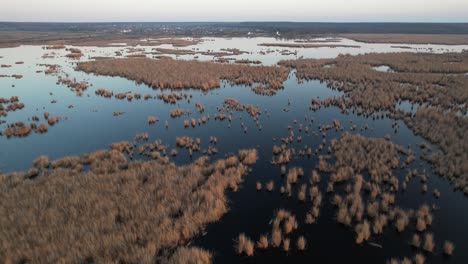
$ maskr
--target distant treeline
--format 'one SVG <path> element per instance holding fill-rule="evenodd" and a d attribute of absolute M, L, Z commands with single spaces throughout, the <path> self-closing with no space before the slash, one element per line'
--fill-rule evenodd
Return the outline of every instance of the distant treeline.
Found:
<path fill-rule="evenodd" d="M 247 27 L 259 29 L 267 31 L 273 31 L 301 33 L 315 33 L 319 34 L 328 33 L 373 33 L 424 34 L 468 34 L 468 23 L 330 23 L 308 22 L 244 22 L 239 24 L 240 27 Z"/>
<path fill-rule="evenodd" d="M 330 34 L 353 33 L 377 33 L 420 34 L 468 34 L 468 23 L 331 23 L 309 22 L 226 22 L 136 22 L 129 23 L 125 22 L 89 23 L 44 23 L 22 22 L 0 22 L 0 31 L 14 31 L 47 32 L 111 32 L 125 30 L 132 30 L 134 33 L 172 31 L 170 29 L 185 32 L 187 35 L 205 32 L 217 33 L 224 32 L 246 32 L 250 31 L 254 32 L 271 33 L 275 34 L 278 31 L 283 34 Z"/>

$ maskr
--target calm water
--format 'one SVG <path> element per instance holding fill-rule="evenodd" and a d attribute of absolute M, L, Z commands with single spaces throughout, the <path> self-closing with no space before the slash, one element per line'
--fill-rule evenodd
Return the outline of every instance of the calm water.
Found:
<path fill-rule="evenodd" d="M 344 261 L 374 263 L 382 263 L 391 257 L 412 257 L 415 253 L 409 244 L 416 225 L 412 222 L 404 233 L 398 234 L 392 226 L 387 228 L 383 236 L 371 237 L 371 242 L 382 244 L 382 249 L 367 245 L 355 245 L 355 231 L 338 225 L 334 219 L 336 211 L 329 203 L 330 197 L 326 192 L 327 175 L 322 174 L 320 188 L 323 195 L 323 205 L 317 224 L 304 225 L 305 214 L 310 208 L 310 203 L 299 203 L 296 197 L 299 186 L 309 178 L 304 176 L 294 189 L 292 198 L 281 196 L 279 190 L 283 182 L 279 167 L 270 165 L 273 144 L 280 144 L 272 139 L 289 136 L 288 125 L 292 125 L 295 135 L 302 135 L 302 142 L 292 144 L 298 149 L 306 145 L 315 149 L 323 141 L 317 127 L 322 124 L 331 124 L 333 119 L 338 119 L 347 131 L 354 123 L 358 128 L 355 132 L 371 137 L 383 137 L 390 134 L 393 142 L 405 146 L 409 145 L 415 152 L 420 153 L 417 145 L 426 140 L 414 135 L 400 120 L 397 134 L 392 127 L 392 120 L 384 119 L 375 120 L 354 114 L 344 115 L 335 106 L 314 112 L 309 110 L 311 99 L 317 97 L 322 99 L 342 95 L 317 81 L 298 83 L 293 71 L 285 84 L 285 89 L 270 97 L 255 95 L 249 87 L 223 84 L 221 88 L 205 93 L 195 90 L 183 91 L 192 95 L 191 101 L 181 100 L 175 105 L 165 104 L 159 100 L 121 100 L 98 97 L 93 92 L 98 88 L 112 89 L 115 93 L 126 92 L 157 95 L 162 92 L 121 78 L 95 76 L 73 71 L 76 62 L 62 57 L 69 52 L 45 50 L 38 46 L 23 46 L 18 48 L 0 49 L 0 64 L 11 64 L 12 68 L 0 68 L 0 74 L 23 74 L 23 79 L 0 78 L 0 97 L 17 96 L 27 106 L 22 110 L 11 112 L 3 119 L 8 123 L 27 120 L 34 115 L 42 116 L 44 111 L 66 118 L 43 134 L 33 134 L 25 138 L 12 138 L 0 137 L 0 171 L 7 172 L 28 169 L 37 156 L 46 155 L 53 159 L 69 155 L 77 155 L 106 148 L 113 142 L 133 140 L 136 133 L 149 132 L 150 141 L 158 139 L 175 149 L 175 137 L 180 136 L 201 137 L 202 149 L 208 148 L 210 135 L 219 138 L 216 148 L 221 152 L 211 158 L 216 159 L 243 148 L 258 148 L 260 158 L 238 192 L 229 194 L 231 210 L 222 220 L 207 227 L 207 234 L 194 239 L 193 243 L 214 252 L 216 263 L 261 262 L 287 263 L 298 262 L 340 263 Z M 463 249 L 468 235 L 468 201 L 461 193 L 452 191 L 453 187 L 446 181 L 433 174 L 429 165 L 418 158 L 410 167 L 426 171 L 429 177 L 428 192 L 421 195 L 421 184 L 418 179 L 413 179 L 405 192 L 397 192 L 397 204 L 403 208 L 417 208 L 424 203 L 435 203 L 438 209 L 433 213 L 435 221 L 429 230 L 435 234 L 436 252 L 427 256 L 429 263 L 468 263 L 468 253 Z M 412 49 L 394 48 L 395 44 L 366 44 L 342 39 L 342 44 L 361 45 L 361 48 L 317 48 L 301 49 L 260 47 L 256 44 L 271 42 L 290 43 L 294 42 L 264 38 L 213 39 L 209 38 L 196 46 L 180 48 L 218 51 L 222 48 L 236 48 L 249 52 L 235 57 L 241 59 L 259 60 L 266 65 L 272 65 L 283 59 L 293 59 L 297 57 L 332 58 L 341 53 L 359 54 L 369 52 L 425 51 L 441 52 L 452 51 L 459 52 L 467 46 L 411 45 Z M 299 229 L 290 236 L 293 248 L 287 255 L 280 249 L 256 250 L 254 257 L 237 256 L 233 248 L 233 240 L 242 232 L 254 240 L 271 231 L 269 223 L 278 208 L 286 208 L 295 214 L 299 222 Z M 228 122 L 214 121 L 213 116 L 226 98 L 236 98 L 243 104 L 251 104 L 263 110 L 258 120 L 263 127 L 260 131 L 247 112 L 235 112 L 229 129 Z M 56 84 L 57 77 L 35 72 L 47 68 L 36 65 L 41 63 L 59 64 L 71 78 L 88 81 L 92 86 L 79 98 L 65 86 Z M 303 166 L 307 177 L 318 162 L 316 156 L 294 158 L 288 167 Z M 111 56 L 123 47 L 102 48 L 84 47 L 85 59 L 95 56 Z M 208 113 L 212 117 L 208 123 L 197 127 L 183 129 L 183 119 L 198 118 Z M 446 259 L 442 253 L 442 244 L 447 238 L 456 244 L 455 255 Z M 256 192 L 255 182 L 260 180 L 263 184 L 272 179 L 275 183 L 275 192 Z M 305 235 L 308 245 L 306 252 L 296 252 L 294 248 L 298 235 Z M 170 112 L 176 108 L 191 109 L 192 115 L 174 119 L 170 119 Z M 187 151 L 179 149 L 179 155 L 172 160 L 179 164 L 185 164 L 191 161 Z M 323 155 L 332 138 L 338 138 L 344 133 L 329 129 Z M 313 119 L 309 134 L 299 132 L 293 120 L 305 126 Z M 151 127 L 147 122 L 148 116 L 157 116 L 160 121 Z M 195 102 L 201 102 L 205 107 L 205 113 L 200 114 L 196 111 Z M 280 55 L 282 49 L 297 50 L 297 55 Z M 442 193 L 441 199 L 435 199 L 431 193 L 435 187 Z M 394 171 L 402 182 L 406 173 L 404 169 Z M 56 52 L 55 58 L 41 59 L 42 54 Z M 412 112 L 411 105 L 403 102 L 401 109 Z M 192 59 L 194 55 L 172 56 L 181 59 Z M 212 60 L 212 56 L 199 56 L 199 60 Z M 126 112 L 121 116 L 113 117 L 115 111 Z M 367 124 L 370 128 L 366 132 L 358 129 Z M 244 134 L 241 123 L 247 125 L 248 133 Z M 260 55 L 260 51 L 274 50 L 266 55 Z M 169 123 L 169 129 L 163 127 L 166 119 Z M 155 47 L 143 47 L 147 52 Z M 1 123 L 0 130 L 4 130 L 6 125 Z M 173 48 L 170 44 L 160 48 Z M 25 64 L 14 64 L 22 60 Z M 195 152 L 194 159 L 201 154 Z"/>

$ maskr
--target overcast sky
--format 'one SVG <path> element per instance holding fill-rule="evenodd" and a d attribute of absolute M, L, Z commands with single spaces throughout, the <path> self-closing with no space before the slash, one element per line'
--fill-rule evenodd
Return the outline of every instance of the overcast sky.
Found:
<path fill-rule="evenodd" d="M 65 22 L 84 22 L 89 21 L 108 22 L 184 21 L 301 21 L 326 22 L 468 22 L 468 0 L 319 0 L 216 0 L 73 0 L 2 0 L 0 7 L 0 21 L 31 21 L 44 22 L 48 21 Z"/>

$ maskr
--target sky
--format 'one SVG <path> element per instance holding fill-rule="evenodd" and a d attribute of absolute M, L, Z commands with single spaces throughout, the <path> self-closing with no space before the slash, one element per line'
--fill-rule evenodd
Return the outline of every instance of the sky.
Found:
<path fill-rule="evenodd" d="M 284 21 L 307 22 L 468 22 L 468 0 L 320 0 L 216 0 L 72 0 L 2 0 L 0 7 L 0 21 L 33 22 L 159 22 L 224 21 L 228 22 L 239 21 Z"/>

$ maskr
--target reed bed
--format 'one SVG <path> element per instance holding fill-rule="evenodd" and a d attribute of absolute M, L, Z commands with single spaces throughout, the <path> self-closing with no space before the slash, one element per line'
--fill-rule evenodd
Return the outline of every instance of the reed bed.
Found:
<path fill-rule="evenodd" d="M 281 89 L 285 80 L 288 76 L 288 70 L 282 67 L 264 66 L 234 65 L 227 65 L 208 62 L 173 60 L 156 60 L 144 58 L 129 58 L 125 59 L 102 60 L 79 63 L 76 69 L 89 73 L 94 73 L 99 75 L 120 76 L 140 83 L 144 83 L 154 88 L 169 89 L 181 89 L 194 88 L 207 90 L 220 87 L 220 80 L 227 80 L 233 84 L 246 85 L 252 85 L 256 83 L 260 83 L 265 85 L 270 89 L 274 90 Z"/>
<path fill-rule="evenodd" d="M 183 247 L 209 223 L 218 221 L 228 210 L 227 200 L 225 194 L 226 189 L 236 189 L 248 171 L 248 167 L 256 161 L 250 155 L 256 156 L 256 150 L 242 150 L 239 155 L 209 163 L 207 157 L 201 157 L 190 165 L 178 167 L 173 164 L 159 160 L 147 161 L 128 161 L 122 152 L 132 152 L 133 145 L 123 142 L 113 145 L 111 151 L 101 151 L 77 157 L 68 157 L 54 161 L 41 157 L 35 161 L 35 167 L 28 172 L 0 175 L 0 214 L 10 216 L 0 218 L 0 259 L 7 262 L 50 263 L 63 262 L 70 263 L 93 262 L 149 263 L 160 262 L 177 263 L 189 259 L 205 263 L 211 263 L 211 253 L 192 247 L 187 248 Z"/>

